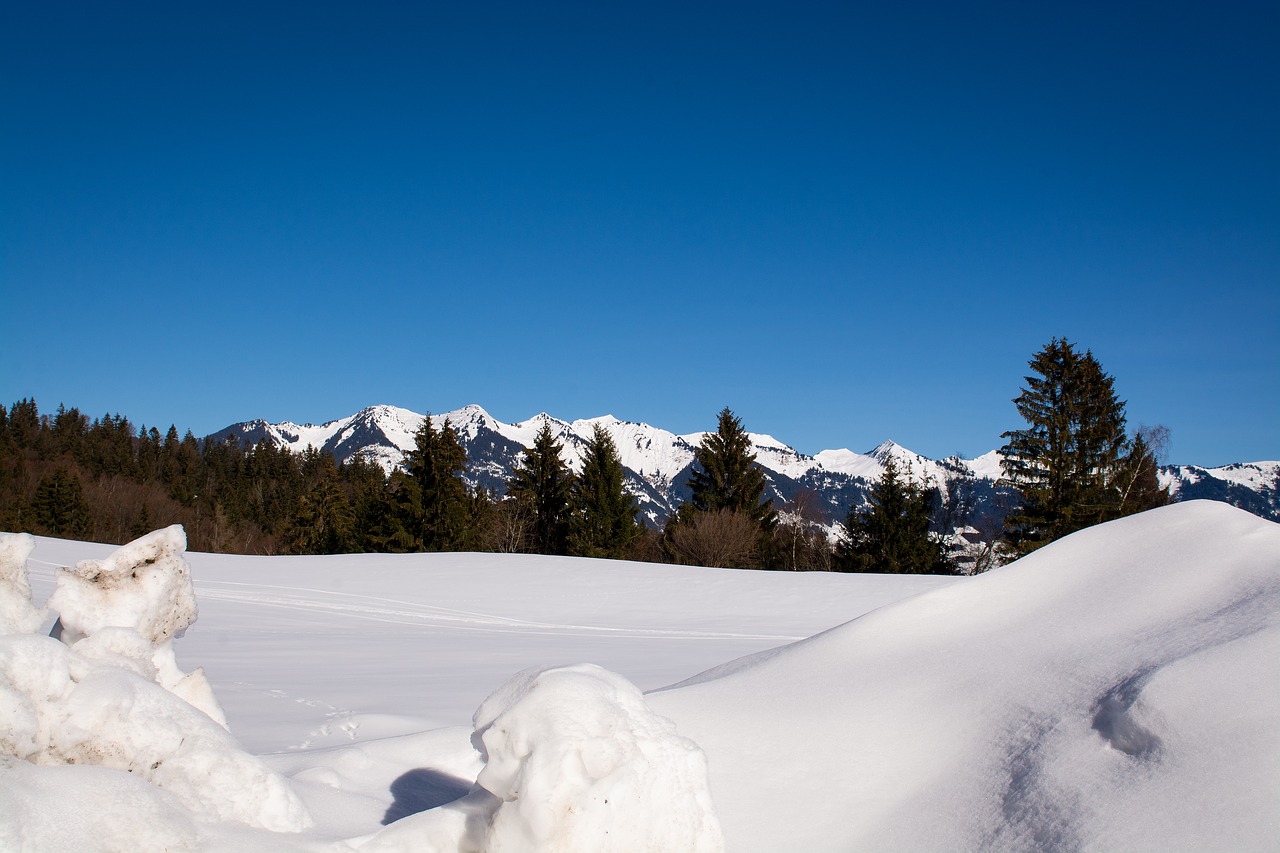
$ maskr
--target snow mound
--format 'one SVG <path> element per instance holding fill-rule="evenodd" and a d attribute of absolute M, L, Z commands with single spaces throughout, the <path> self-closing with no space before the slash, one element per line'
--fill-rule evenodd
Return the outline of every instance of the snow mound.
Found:
<path fill-rule="evenodd" d="M 173 796 L 125 772 L 99 767 L 37 767 L 0 755 L 0 851 L 163 851 L 179 853 L 199 850 L 197 829 L 190 815 Z"/>
<path fill-rule="evenodd" d="M 82 656 L 129 670 L 157 682 L 226 728 L 225 717 L 202 670 L 185 673 L 178 669 L 171 642 L 196 621 L 198 612 L 188 564 L 185 559 L 186 536 L 179 524 L 146 535 L 122 547 L 103 560 L 83 560 L 74 567 L 61 569 L 48 606 L 60 615 L 52 633 Z"/>
<path fill-rule="evenodd" d="M 670 851 L 674 853 L 711 853 L 724 849 L 708 786 L 705 757 L 693 742 L 678 735 L 673 723 L 652 713 L 639 690 L 624 678 L 591 664 L 522 672 L 492 694 L 476 712 L 474 741 L 487 761 L 476 782 L 500 801 L 490 819 L 485 851 L 518 851 Z"/>
<path fill-rule="evenodd" d="M 366 842 L 361 851 L 456 850 L 465 853 L 619 853 L 722 853 L 725 845 L 711 800 L 704 754 L 692 741 L 678 735 L 672 722 L 651 712 L 639 690 L 623 677 L 592 664 L 532 669 L 519 673 L 487 698 L 475 714 L 472 743 L 486 761 L 469 796 L 454 803 L 404 819 Z"/>
<path fill-rule="evenodd" d="M 193 816 L 210 821 L 232 821 L 272 831 L 300 831 L 312 821 L 288 783 L 242 749 L 229 733 L 202 671 L 182 674 L 175 664 L 171 641 L 195 620 L 196 607 L 185 559 L 185 536 L 179 526 L 152 533 L 115 551 L 106 561 L 87 561 L 60 571 L 51 604 L 59 609 L 58 639 L 28 632 L 0 635 L 0 759 L 7 758 L 4 785 L 14 785 L 13 759 L 36 765 L 90 765 L 124 772 L 124 778 L 147 781 L 166 795 L 139 794 L 136 783 L 102 775 L 112 792 L 127 802 L 146 800 L 147 808 L 170 813 L 174 801 Z M 17 849 L 37 849 L 57 821 L 35 820 L 21 825 L 37 835 L 23 835 Z M 108 836 L 126 824 L 100 816 L 89 823 L 83 837 Z M 167 835 L 176 849 L 186 846 L 186 824 L 178 819 Z M 42 771 L 25 769 L 18 775 L 46 784 Z M 9 544 L 12 554 L 21 554 L 24 544 Z M 1 814 L 8 833 L 15 825 Z"/>
<path fill-rule="evenodd" d="M 36 630 L 44 620 L 44 612 L 34 607 L 31 600 L 31 589 L 27 573 L 26 562 L 35 547 L 35 538 L 28 534 L 0 534 L 0 635 L 15 633 L 28 633 Z"/>
<path fill-rule="evenodd" d="M 734 851 L 961 850 L 1274 850 L 1280 835 L 1280 811 L 1273 809 L 1280 781 L 1276 749 L 1280 713 L 1280 526 L 1223 504 L 1191 501 L 1081 531 L 1002 569 L 889 606 L 807 640 L 726 665 L 647 699 L 707 752 L 726 841 Z M 778 789 L 786 789 L 787 815 L 777 814 Z M 831 792 L 839 790 L 839 808 L 831 808 Z"/>

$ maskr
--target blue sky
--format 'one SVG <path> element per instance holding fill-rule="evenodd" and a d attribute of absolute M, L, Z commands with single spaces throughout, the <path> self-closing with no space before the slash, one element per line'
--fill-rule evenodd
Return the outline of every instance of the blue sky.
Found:
<path fill-rule="evenodd" d="M 840 446 L 865 451 L 887 437 L 928 456 L 985 453 L 1019 423 L 1013 404 L 1031 355 L 1056 335 L 1090 348 L 1114 377 L 1131 422 L 1171 428 L 1171 461 L 1207 465 L 1280 458 L 1280 18 L 1274 4 L 632 4 L 325 4 L 49 4 L 0 10 L 0 402 L 33 396 L 46 412 L 64 404 L 203 434 L 250 417 L 320 423 L 380 402 L 439 413 L 475 401 L 506 422 L 545 410 L 566 420 L 608 413 L 685 432 L 711 428 L 721 406 L 806 453 Z"/>

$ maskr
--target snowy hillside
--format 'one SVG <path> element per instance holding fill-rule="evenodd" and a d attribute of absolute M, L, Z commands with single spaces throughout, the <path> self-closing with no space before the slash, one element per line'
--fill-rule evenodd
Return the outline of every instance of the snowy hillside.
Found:
<path fill-rule="evenodd" d="M 1276 745 L 1280 730 L 1280 526 L 1218 503 L 1195 500 L 1080 532 L 1011 565 L 972 579 L 746 572 L 510 555 L 386 555 L 287 558 L 188 555 L 200 619 L 173 647 L 184 670 L 202 664 L 234 736 L 260 755 L 261 766 L 224 736 L 203 733 L 203 754 L 175 745 L 175 769 L 162 774 L 167 730 L 215 731 L 147 685 L 126 630 L 78 620 L 88 638 L 70 648 L 41 636 L 53 619 L 25 603 L 25 564 L 37 604 L 48 598 L 60 566 L 109 557 L 111 547 L 40 539 L 31 555 L 0 541 L 0 750 L 0 849 L 76 849 L 461 851 L 515 849 L 635 850 L 636 839 L 666 837 L 665 849 L 774 853 L 780 850 L 1273 850 L 1280 833 Z M 78 719 L 76 738 L 142 724 L 112 752 L 68 766 L 14 759 L 13 708 L 34 702 L 52 726 Z M 238 787 L 184 789 L 184 768 L 235 766 L 242 779 L 278 786 L 270 799 L 246 800 Z M 102 565 L 118 572 L 148 555 L 133 545 Z M 171 611 L 167 598 L 121 616 L 130 621 Z M 74 664 L 68 674 L 31 667 L 60 656 Z M 627 811 L 620 780 L 650 803 Z M 53 603 L 100 614 L 64 594 Z M 126 711 L 110 683 L 137 697 Z M 30 744 L 52 736 L 56 729 L 27 731 Z M 519 803 L 563 805 L 544 815 Z M 605 666 L 546 669 L 580 660 Z M 139 751 L 153 764 L 130 773 Z"/>
<path fill-rule="evenodd" d="M 1164 466 L 1158 475 L 1161 485 L 1169 488 L 1176 500 L 1188 500 L 1205 499 L 1222 501 L 1272 520 L 1280 520 L 1280 462 L 1268 461 L 1252 463 L 1240 463 L 1214 468 L 1203 468 L 1195 466 Z"/>

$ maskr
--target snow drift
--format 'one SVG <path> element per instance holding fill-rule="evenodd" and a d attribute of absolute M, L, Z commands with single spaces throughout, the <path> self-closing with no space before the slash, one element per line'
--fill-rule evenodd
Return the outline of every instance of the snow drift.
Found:
<path fill-rule="evenodd" d="M 728 847 L 734 851 L 963 850 L 1274 850 L 1280 841 L 1280 752 L 1280 526 L 1221 504 L 1194 501 L 1082 531 L 1002 569 L 901 602 L 800 643 L 739 661 L 648 698 L 705 750 Z"/>

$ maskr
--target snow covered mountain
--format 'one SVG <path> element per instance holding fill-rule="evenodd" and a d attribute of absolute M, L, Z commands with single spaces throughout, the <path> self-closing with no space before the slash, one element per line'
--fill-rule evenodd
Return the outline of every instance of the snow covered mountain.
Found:
<path fill-rule="evenodd" d="M 627 474 L 627 483 L 650 522 L 659 526 L 688 496 L 695 449 L 704 433 L 680 435 L 648 424 L 622 421 L 609 415 L 566 422 L 543 412 L 519 423 L 502 423 L 476 404 L 433 416 L 436 425 L 448 418 L 468 454 L 468 482 L 501 492 L 514 464 L 546 422 L 563 446 L 566 461 L 575 471 L 581 467 L 581 453 L 596 423 L 603 426 L 615 443 Z M 982 519 L 1002 514 L 1010 496 L 995 484 L 1001 473 L 999 454 L 994 450 L 974 459 L 948 458 L 934 461 L 887 440 L 865 454 L 843 449 L 822 451 L 811 457 L 769 435 L 751 433 L 752 446 L 769 482 L 769 494 L 778 506 L 810 492 L 828 521 L 841 520 L 851 505 L 864 503 L 870 484 L 880 477 L 890 456 L 918 482 L 930 483 L 947 493 L 949 503 L 963 504 L 963 516 L 952 519 L 957 523 L 981 525 Z M 251 421 L 234 424 L 207 437 L 206 441 L 235 440 L 249 445 L 268 439 L 297 453 L 309 447 L 330 452 L 340 462 L 360 455 L 389 471 L 401 464 L 425 415 L 401 408 L 379 404 L 323 425 Z M 1209 498 L 1227 502 L 1273 520 L 1280 520 L 1280 462 L 1257 462 L 1209 469 L 1192 466 L 1164 466 L 1160 476 L 1178 500 Z"/>
<path fill-rule="evenodd" d="M 695 450 L 705 433 L 680 435 L 647 424 L 622 421 L 609 415 L 567 422 L 543 413 L 511 425 L 497 420 L 476 404 L 432 417 L 437 426 L 448 418 L 470 459 L 465 477 L 471 484 L 502 491 L 515 463 L 546 422 L 563 447 L 565 460 L 575 472 L 581 468 L 581 454 L 596 424 L 602 425 L 614 441 L 627 475 L 627 485 L 652 523 L 660 524 L 688 497 Z M 865 455 L 845 449 L 824 451 L 815 456 L 806 455 L 768 435 L 751 433 L 752 446 L 769 482 L 769 493 L 779 505 L 792 500 L 803 491 L 812 492 L 828 520 L 841 518 L 853 502 L 863 502 L 868 486 L 881 475 L 890 456 L 915 479 L 942 486 L 958 477 L 971 483 L 986 482 L 988 491 L 999 464 L 994 453 L 972 460 L 930 460 L 887 440 Z M 207 437 L 206 442 L 233 439 L 245 445 L 268 440 L 299 453 L 309 447 L 330 452 L 340 462 L 360 455 L 389 471 L 401 464 L 425 415 L 387 405 L 379 405 L 322 425 L 283 423 L 273 424 L 258 420 L 234 424 Z"/>

